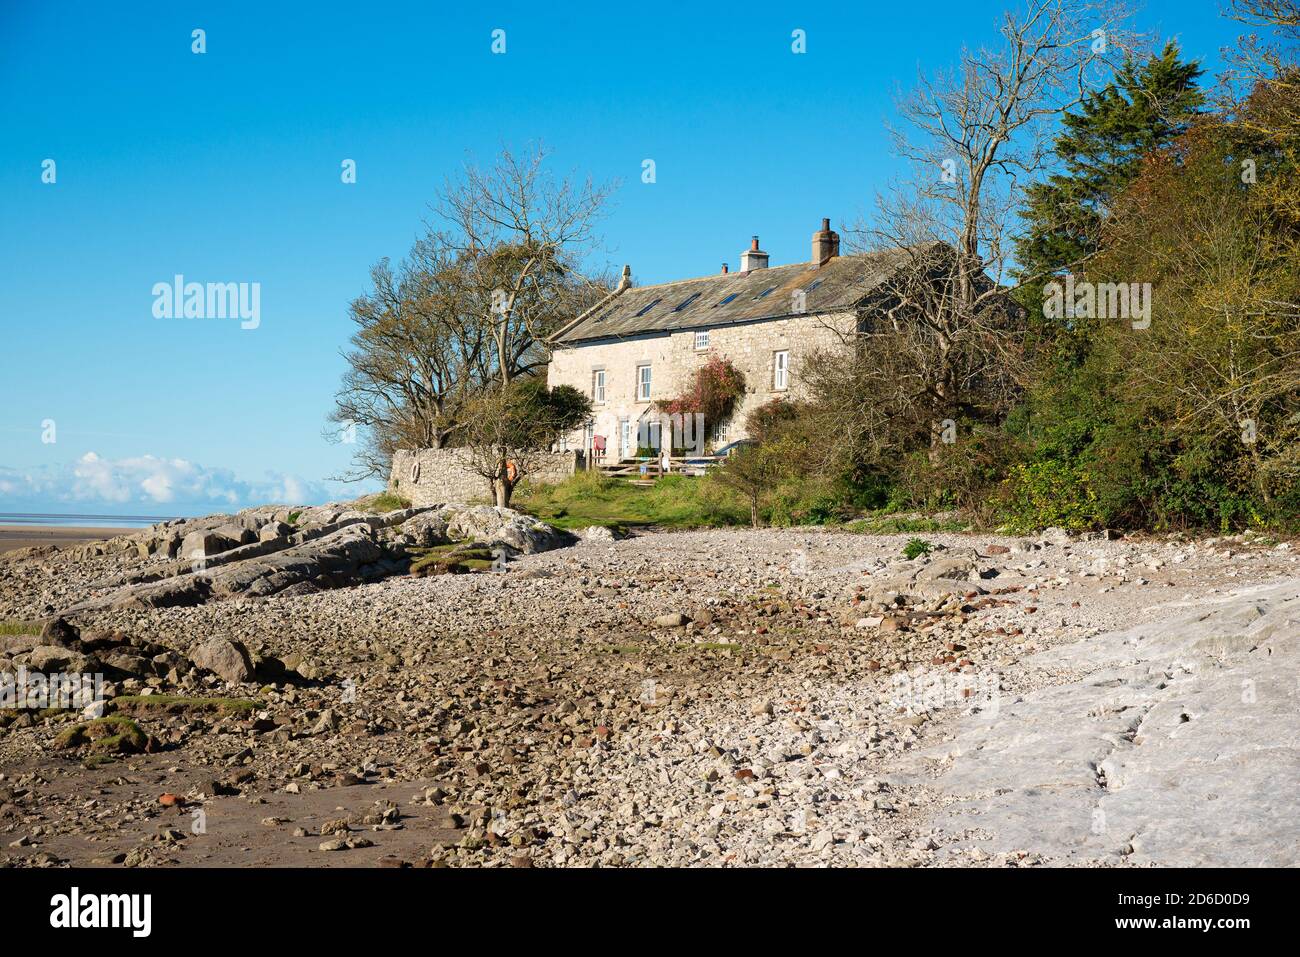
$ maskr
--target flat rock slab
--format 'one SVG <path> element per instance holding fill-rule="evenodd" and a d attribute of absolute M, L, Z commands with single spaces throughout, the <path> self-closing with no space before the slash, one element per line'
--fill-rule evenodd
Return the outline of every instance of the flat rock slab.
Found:
<path fill-rule="evenodd" d="M 1169 866 L 1293 866 L 1300 862 L 1300 598 L 1300 582 L 1293 580 L 1178 609 L 1166 620 L 1085 640 L 1024 659 L 1023 665 L 1072 674 L 1091 672 L 1086 678 L 1035 692 L 959 720 L 956 739 L 920 754 L 912 771 L 927 761 L 951 762 L 934 783 L 950 802 L 933 823 L 955 839 L 945 850 L 959 854 L 975 845 L 990 855 L 1027 851 L 1064 864 L 1098 862 Z"/>

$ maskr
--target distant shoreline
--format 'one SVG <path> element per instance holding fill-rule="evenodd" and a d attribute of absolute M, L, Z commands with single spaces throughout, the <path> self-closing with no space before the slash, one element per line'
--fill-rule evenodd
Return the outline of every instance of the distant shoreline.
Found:
<path fill-rule="evenodd" d="M 26 526 L 87 528 L 100 526 L 116 528 L 143 527 L 172 519 L 178 516 L 122 515 L 111 515 L 87 513 L 43 513 L 9 512 L 0 511 L 0 526 Z"/>
<path fill-rule="evenodd" d="M 139 527 L 71 526 L 37 525 L 33 524 L 0 525 L 0 553 L 34 546 L 55 545 L 66 545 L 105 539 L 139 530 Z"/>

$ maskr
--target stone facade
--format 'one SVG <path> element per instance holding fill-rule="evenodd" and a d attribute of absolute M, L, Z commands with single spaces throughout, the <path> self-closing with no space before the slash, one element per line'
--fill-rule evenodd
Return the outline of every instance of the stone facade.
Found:
<path fill-rule="evenodd" d="M 487 480 L 465 468 L 462 449 L 441 449 L 399 450 L 394 454 L 388 489 L 409 500 L 414 507 L 450 503 L 492 502 L 492 496 Z M 542 467 L 524 477 L 531 483 L 558 483 L 573 475 L 581 465 L 581 453 L 573 451 L 534 454 Z"/>
<path fill-rule="evenodd" d="M 548 372 L 548 386 L 570 385 L 592 398 L 593 418 L 586 430 L 575 431 L 564 443 L 568 448 L 587 449 L 592 434 L 607 436 L 606 462 L 635 454 L 638 425 L 643 416 L 656 415 L 655 403 L 675 398 L 687 388 L 695 371 L 713 356 L 727 359 L 745 376 L 746 392 L 728 423 L 704 423 L 708 447 L 718 447 L 745 437 L 744 420 L 750 411 L 778 397 L 801 397 L 800 363 L 815 350 L 838 348 L 856 330 L 856 314 L 850 311 L 752 321 L 560 344 L 554 348 Z M 650 367 L 650 399 L 638 395 L 639 367 Z M 785 353 L 785 387 L 781 389 L 776 368 L 778 353 Z M 596 373 L 604 371 L 604 402 L 596 392 Z"/>

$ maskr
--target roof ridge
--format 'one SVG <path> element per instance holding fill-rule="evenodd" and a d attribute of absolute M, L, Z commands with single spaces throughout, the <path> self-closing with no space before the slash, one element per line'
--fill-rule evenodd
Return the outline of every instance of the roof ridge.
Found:
<path fill-rule="evenodd" d="M 808 261 L 803 261 L 763 267 L 746 271 L 719 273 L 643 285 L 635 285 L 628 288 L 635 291 L 649 290 L 688 283 L 751 276 L 758 273 L 801 266 L 810 269 L 817 269 L 824 265 Z M 834 259 L 864 258 L 890 252 L 890 250 L 867 250 L 839 255 Z"/>

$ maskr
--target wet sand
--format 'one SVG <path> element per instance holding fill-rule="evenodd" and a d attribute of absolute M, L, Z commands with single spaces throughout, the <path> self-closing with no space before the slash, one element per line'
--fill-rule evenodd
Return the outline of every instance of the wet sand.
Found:
<path fill-rule="evenodd" d="M 0 552 L 33 546 L 52 545 L 67 545 L 104 539 L 139 530 L 135 528 L 117 527 L 66 527 L 23 525 L 0 525 Z"/>

